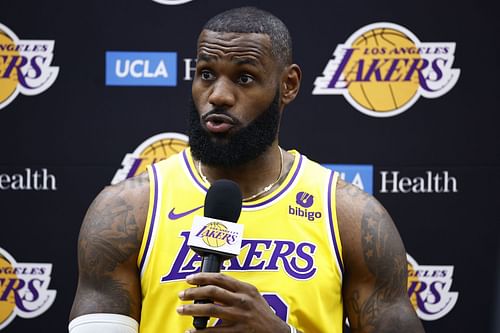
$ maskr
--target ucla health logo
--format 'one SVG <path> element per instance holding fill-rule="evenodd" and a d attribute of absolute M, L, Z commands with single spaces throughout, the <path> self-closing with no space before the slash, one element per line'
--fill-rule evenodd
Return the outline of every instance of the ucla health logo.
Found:
<path fill-rule="evenodd" d="M 410 300 L 418 315 L 422 320 L 431 321 L 439 319 L 445 316 L 452 310 L 456 303 L 458 298 L 458 292 L 450 291 L 453 279 L 454 266 L 432 265 L 419 265 L 411 256 L 407 254 L 408 274 L 408 293 Z"/>
<path fill-rule="evenodd" d="M 352 106 L 364 114 L 376 117 L 388 117 L 397 115 L 407 110 L 422 96 L 426 98 L 436 98 L 445 94 L 453 88 L 459 78 L 460 70 L 452 68 L 454 60 L 455 48 L 455 42 L 438 42 L 434 43 L 422 42 L 410 31 L 399 25 L 385 22 L 371 24 L 363 27 L 351 35 L 345 43 L 337 46 L 322 75 L 315 80 L 313 95 L 343 95 Z"/>
<path fill-rule="evenodd" d="M 21 40 L 7 27 L 0 23 L 0 109 L 4 108 L 14 100 L 19 93 L 29 96 L 40 94 L 49 88 L 55 82 L 60 68 L 51 66 L 53 55 L 53 51 L 55 42 L 52 40 Z"/>
<path fill-rule="evenodd" d="M 322 217 L 322 213 L 319 211 L 312 211 L 307 209 L 313 206 L 314 202 L 314 196 L 306 192 L 298 192 L 296 195 L 296 206 L 289 205 L 288 210 L 289 208 L 289 215 L 293 215 L 299 217 L 304 218 L 310 221 L 314 221 Z"/>
<path fill-rule="evenodd" d="M 180 152 L 188 146 L 188 137 L 184 134 L 169 132 L 158 134 L 147 139 L 136 148 L 133 153 L 127 153 L 122 162 L 122 168 L 117 171 L 112 179 L 111 184 L 115 184 L 121 181 L 138 175 L 146 170 L 147 166 L 165 159 L 175 154 Z"/>
<path fill-rule="evenodd" d="M 0 330 L 6 327 L 17 316 L 28 319 L 39 316 L 49 309 L 55 300 L 56 294 L 56 290 L 49 290 L 50 279 L 52 267 L 52 264 L 42 263 L 19 263 L 6 251 L 0 247 Z"/>
<path fill-rule="evenodd" d="M 356 186 L 362 190 L 370 194 L 373 194 L 373 165 L 343 164 L 322 164 L 326 167 L 339 173 L 340 178 Z"/>
<path fill-rule="evenodd" d="M 177 53 L 173 52 L 136 52 L 108 51 L 106 54 L 106 85 L 113 86 L 177 86 Z"/>

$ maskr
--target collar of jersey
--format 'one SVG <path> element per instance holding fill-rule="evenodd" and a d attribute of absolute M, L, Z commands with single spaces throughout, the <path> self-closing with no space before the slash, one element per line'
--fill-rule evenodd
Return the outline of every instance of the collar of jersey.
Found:
<path fill-rule="evenodd" d="M 297 180 L 303 161 L 303 156 L 295 150 L 289 150 L 288 152 L 295 156 L 292 166 L 285 179 L 278 188 L 277 188 L 263 197 L 243 203 L 242 208 L 246 210 L 253 210 L 263 208 L 275 202 L 293 187 Z M 190 148 L 187 148 L 179 155 L 188 172 L 188 176 L 193 182 L 195 186 L 196 186 L 205 192 L 208 190 L 209 184 L 202 179 L 196 169 L 196 167 L 191 155 Z"/>

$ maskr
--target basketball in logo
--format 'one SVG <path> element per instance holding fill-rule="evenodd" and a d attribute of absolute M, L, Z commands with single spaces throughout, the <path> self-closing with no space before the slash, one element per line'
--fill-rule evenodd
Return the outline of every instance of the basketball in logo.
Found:
<path fill-rule="evenodd" d="M 333 54 L 334 58 L 329 60 L 321 76 L 317 77 L 314 83 L 313 95 L 343 95 L 348 102 L 360 112 L 373 117 L 389 117 L 397 115 L 407 110 L 422 96 L 426 98 L 436 98 L 445 94 L 453 88 L 459 77 L 461 70 L 452 68 L 455 50 L 455 42 L 421 42 L 411 31 L 397 24 L 386 22 L 380 22 L 367 25 L 353 33 L 344 44 L 338 44 Z"/>
<path fill-rule="evenodd" d="M 56 296 L 56 291 L 48 289 L 51 278 L 52 264 L 46 263 L 26 263 L 18 262 L 4 249 L 0 248 L 0 332 L 6 327 L 18 316 L 27 319 L 34 318 L 41 315 L 52 306 Z"/>
<path fill-rule="evenodd" d="M 123 180 L 140 174 L 146 170 L 147 166 L 165 159 L 178 153 L 188 147 L 188 137 L 183 134 L 170 132 L 166 132 L 150 137 L 138 146 L 133 153 L 127 153 L 122 162 L 122 168 L 117 171 L 111 183 L 115 184 Z"/>
<path fill-rule="evenodd" d="M 411 289 L 412 285 L 421 283 L 420 282 L 415 269 L 409 260 L 407 262 L 408 280 L 407 284 L 409 285 L 407 286 L 409 290 Z M 417 295 L 414 293 L 408 296 L 410 297 L 410 301 L 414 309 L 417 310 L 418 308 L 417 299 Z"/>
<path fill-rule="evenodd" d="M 407 104 L 417 93 L 419 85 L 418 71 L 414 71 L 409 77 L 401 81 L 390 80 L 398 75 L 394 66 L 394 62 L 399 63 L 400 53 L 392 52 L 395 47 L 401 50 L 409 50 L 416 49 L 415 43 L 403 33 L 394 29 L 386 28 L 375 28 L 364 33 L 353 42 L 353 47 L 363 51 L 353 54 L 348 65 L 347 80 L 352 81 L 347 88 L 350 95 L 358 104 L 367 109 L 377 112 L 386 112 L 395 110 Z M 406 61 L 419 62 L 420 54 L 406 54 Z M 372 68 L 374 75 L 372 80 L 369 75 Z M 355 76 L 363 78 L 357 81 Z M 377 76 L 381 79 L 377 81 Z"/>
<path fill-rule="evenodd" d="M 45 91 L 53 84 L 57 77 L 59 71 L 58 67 L 50 66 L 53 58 L 54 40 L 27 40 L 19 39 L 14 32 L 0 22 L 0 109 L 4 108 L 14 100 L 20 93 L 27 96 L 31 96 L 39 94 Z"/>
<path fill-rule="evenodd" d="M 227 235 L 228 230 L 226 226 L 220 223 L 216 222 L 212 222 L 208 224 L 207 225 L 207 230 L 204 234 L 202 238 L 203 241 L 208 245 L 212 247 L 220 247 L 226 244 L 226 242 L 225 237 L 220 237 L 223 239 L 218 239 L 220 238 L 216 236 L 224 235 Z"/>
<path fill-rule="evenodd" d="M 452 291 L 453 274 L 454 268 L 452 265 L 423 265 L 419 264 L 407 253 L 408 285 L 408 295 L 411 303 L 420 319 L 428 321 L 436 320 L 441 318 L 448 314 L 454 307 L 458 298 L 458 292 Z"/>
<path fill-rule="evenodd" d="M 143 151 L 139 153 L 139 156 L 142 161 L 141 165 L 136 172 L 139 174 L 146 170 L 147 165 L 150 165 L 154 163 L 165 159 L 184 150 L 187 146 L 187 142 L 184 138 L 180 138 L 172 136 L 168 137 L 160 138 L 149 145 L 145 147 Z"/>
<path fill-rule="evenodd" d="M 15 300 L 15 293 L 9 293 L 5 300 L 0 302 L 0 324 L 6 322 L 7 319 L 12 316 L 14 311 L 16 307 Z M 0 254 L 0 266 L 2 269 L 2 273 L 0 274 L 0 278 L 4 281 L 9 281 L 7 282 L 15 281 L 19 281 L 10 262 L 4 256 Z M 4 295 L 9 283 L 0 284 L 0 295 Z"/>
<path fill-rule="evenodd" d="M 18 83 L 17 70 L 11 70 L 10 73 L 6 73 L 9 62 L 5 61 L 0 61 L 0 73 L 2 73 L 2 77 L 0 80 L 0 101 L 4 101 L 8 99 L 16 90 Z M 14 41 L 3 31 L 1 29 L 1 24 L 0 27 L 0 45 L 15 45 Z M 13 51 L 5 50 L 1 52 L 2 56 L 10 58 L 19 59 L 20 57 L 19 52 L 14 49 Z M 8 76 L 4 77 L 5 74 L 8 74 Z"/>

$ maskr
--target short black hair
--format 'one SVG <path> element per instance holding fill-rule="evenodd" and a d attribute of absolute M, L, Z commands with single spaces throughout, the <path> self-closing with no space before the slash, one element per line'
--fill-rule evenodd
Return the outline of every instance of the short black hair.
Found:
<path fill-rule="evenodd" d="M 211 18 L 205 25 L 203 29 L 219 32 L 252 33 L 257 33 L 266 34 L 270 37 L 271 43 L 271 54 L 281 65 L 286 66 L 292 64 L 292 40 L 288 29 L 284 23 L 278 18 L 269 12 L 253 7 L 242 7 L 225 11 Z"/>

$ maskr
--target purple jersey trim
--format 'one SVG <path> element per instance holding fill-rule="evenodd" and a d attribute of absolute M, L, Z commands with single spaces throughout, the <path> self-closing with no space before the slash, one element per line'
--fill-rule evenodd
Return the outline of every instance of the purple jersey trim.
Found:
<path fill-rule="evenodd" d="M 154 227 L 156 213 L 158 201 L 158 184 L 157 173 L 156 169 L 154 165 L 151 165 L 154 177 L 154 202 L 152 214 L 151 219 L 151 223 L 149 229 L 147 241 L 139 267 L 139 272 L 143 272 L 142 271 L 147 255 L 151 240 Z"/>
<path fill-rule="evenodd" d="M 333 220 L 331 203 L 332 195 L 332 184 L 334 176 L 334 171 L 332 171 L 330 175 L 329 181 L 328 184 L 328 215 L 332 237 L 335 252 L 337 260 L 338 263 L 341 271 L 342 277 L 344 274 L 344 269 L 338 247 L 337 240 L 335 234 L 335 232 Z"/>
<path fill-rule="evenodd" d="M 281 191 L 272 197 L 265 201 L 257 204 L 249 205 L 243 205 L 243 208 L 256 208 L 262 206 L 263 206 L 274 200 L 287 190 L 293 183 L 296 178 L 298 174 L 302 164 L 303 156 L 299 154 L 299 161 L 296 169 L 291 179 Z"/>
<path fill-rule="evenodd" d="M 130 178 L 134 176 L 138 169 L 142 161 L 140 158 L 136 158 L 127 176 L 127 178 Z"/>
<path fill-rule="evenodd" d="M 203 184 L 199 182 L 194 173 L 189 163 L 187 156 L 186 150 L 184 150 L 182 154 L 184 161 L 190 174 L 192 178 L 203 190 L 207 191 L 209 189 L 203 185 Z"/>

